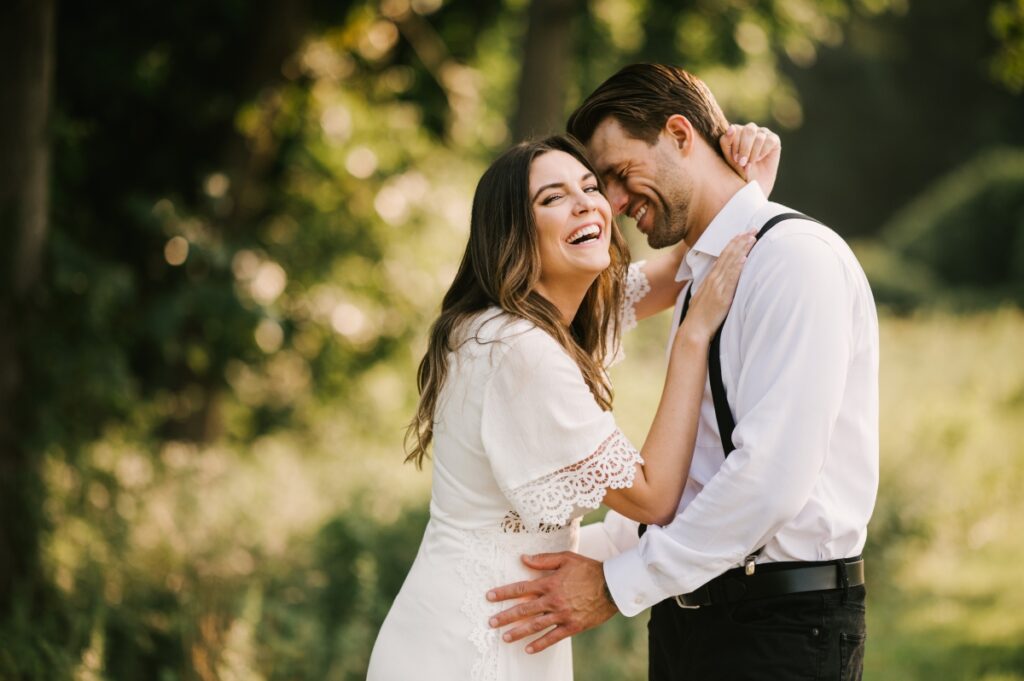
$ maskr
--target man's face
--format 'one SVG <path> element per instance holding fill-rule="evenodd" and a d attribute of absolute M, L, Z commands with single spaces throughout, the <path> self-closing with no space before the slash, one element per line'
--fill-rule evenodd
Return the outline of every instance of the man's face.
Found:
<path fill-rule="evenodd" d="M 683 161 L 675 138 L 663 131 L 653 146 L 633 137 L 614 118 L 608 117 L 598 125 L 587 146 L 591 159 L 606 185 L 606 194 L 615 213 L 627 215 L 636 220 L 638 229 L 646 235 L 650 246 L 660 248 L 676 244 L 687 235 L 693 184 L 688 167 Z"/>

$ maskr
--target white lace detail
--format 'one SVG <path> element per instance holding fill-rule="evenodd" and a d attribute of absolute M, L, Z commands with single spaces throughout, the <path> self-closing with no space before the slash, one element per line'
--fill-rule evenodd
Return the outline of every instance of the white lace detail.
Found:
<path fill-rule="evenodd" d="M 476 681 L 495 681 L 497 676 L 497 658 L 498 630 L 490 628 L 487 623 L 490 617 L 499 610 L 483 597 L 487 590 L 497 585 L 494 581 L 495 569 L 498 563 L 498 544 L 494 540 L 489 541 L 479 532 L 468 531 L 467 542 L 468 559 L 459 561 L 456 566 L 457 572 L 466 586 L 466 593 L 461 609 L 473 625 L 469 639 L 478 652 L 478 658 L 471 671 L 471 680 Z"/>
<path fill-rule="evenodd" d="M 489 618 L 507 607 L 507 603 L 492 603 L 486 600 L 485 595 L 488 589 L 522 579 L 514 574 L 511 567 L 519 565 L 521 554 L 566 551 L 574 546 L 578 523 L 574 522 L 568 526 L 544 532 L 507 532 L 502 528 L 494 530 L 464 530 L 466 552 L 465 559 L 458 562 L 455 570 L 466 586 L 466 595 L 460 608 L 472 624 L 469 639 L 476 649 L 478 656 L 471 670 L 470 681 L 497 681 L 499 645 L 503 645 L 499 638 L 500 630 L 489 627 Z"/>
<path fill-rule="evenodd" d="M 623 332 L 631 330 L 637 326 L 636 306 L 651 290 L 651 286 L 647 277 L 642 269 L 645 260 L 629 264 L 626 276 L 622 306 L 620 313 L 620 327 Z"/>
<path fill-rule="evenodd" d="M 537 532 L 547 534 L 564 529 L 562 525 L 542 524 L 531 529 L 526 524 L 522 519 L 517 511 L 511 510 L 504 516 L 501 526 L 502 532 L 510 533 Z"/>
<path fill-rule="evenodd" d="M 515 508 L 528 531 L 538 531 L 545 526 L 563 526 L 572 518 L 575 510 L 598 508 L 608 489 L 620 489 L 632 486 L 635 475 L 635 464 L 642 464 L 643 460 L 640 454 L 617 428 L 591 455 L 575 464 L 510 490 L 503 490 Z"/>

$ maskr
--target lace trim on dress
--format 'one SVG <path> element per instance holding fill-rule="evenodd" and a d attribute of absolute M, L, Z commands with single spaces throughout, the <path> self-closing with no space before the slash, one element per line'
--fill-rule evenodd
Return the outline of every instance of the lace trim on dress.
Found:
<path fill-rule="evenodd" d="M 499 610 L 483 598 L 487 589 L 494 587 L 495 569 L 499 562 L 499 548 L 497 543 L 476 532 L 467 532 L 467 543 L 468 559 L 457 562 L 456 570 L 466 587 L 466 592 L 461 609 L 473 624 L 469 639 L 479 653 L 471 671 L 471 681 L 496 681 L 497 673 L 498 630 L 487 626 L 488 619 Z"/>
<path fill-rule="evenodd" d="M 541 524 L 537 527 L 529 528 L 524 522 L 517 511 L 511 510 L 504 516 L 501 526 L 502 532 L 509 533 L 538 532 L 544 534 L 548 534 L 563 529 L 563 525 Z"/>
<path fill-rule="evenodd" d="M 629 265 L 626 276 L 622 308 L 620 312 L 620 323 L 622 332 L 631 330 L 637 326 L 636 306 L 651 290 L 651 286 L 647 277 L 642 268 L 646 261 L 639 261 Z"/>
<path fill-rule="evenodd" d="M 518 565 L 521 555 L 567 550 L 574 544 L 578 523 L 573 523 L 567 527 L 544 533 L 508 534 L 500 530 L 464 530 L 466 555 L 456 566 L 456 571 L 466 588 L 461 610 L 472 624 L 469 639 L 478 653 L 470 673 L 469 681 L 498 681 L 499 646 L 504 645 L 499 639 L 500 631 L 489 626 L 489 618 L 507 607 L 507 603 L 493 603 L 485 599 L 486 590 L 516 579 L 509 566 Z"/>
<path fill-rule="evenodd" d="M 644 463 L 640 453 L 617 428 L 590 456 L 572 465 L 513 489 L 503 491 L 512 503 L 527 531 L 540 531 L 545 526 L 563 526 L 572 518 L 575 510 L 581 508 L 594 509 L 598 507 L 605 495 L 607 489 L 620 489 L 632 486 L 635 475 L 635 465 Z"/>

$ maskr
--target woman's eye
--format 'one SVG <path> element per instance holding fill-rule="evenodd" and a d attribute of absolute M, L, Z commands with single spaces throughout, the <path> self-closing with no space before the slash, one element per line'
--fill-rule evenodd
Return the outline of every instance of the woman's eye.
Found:
<path fill-rule="evenodd" d="M 561 194 L 551 194 L 544 198 L 541 205 L 549 205 L 553 202 L 559 198 L 561 198 Z"/>
<path fill-rule="evenodd" d="M 596 185 L 591 185 L 584 188 L 584 191 L 589 193 L 598 192 L 599 190 L 598 186 Z"/>

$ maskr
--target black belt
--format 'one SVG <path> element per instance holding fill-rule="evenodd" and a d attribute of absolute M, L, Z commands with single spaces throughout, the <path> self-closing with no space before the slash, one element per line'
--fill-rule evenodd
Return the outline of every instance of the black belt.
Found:
<path fill-rule="evenodd" d="M 691 593 L 675 596 L 676 603 L 682 608 L 692 608 L 788 594 L 848 588 L 865 584 L 864 561 L 860 557 L 848 559 L 819 563 L 768 563 L 751 567 L 731 569 Z"/>

